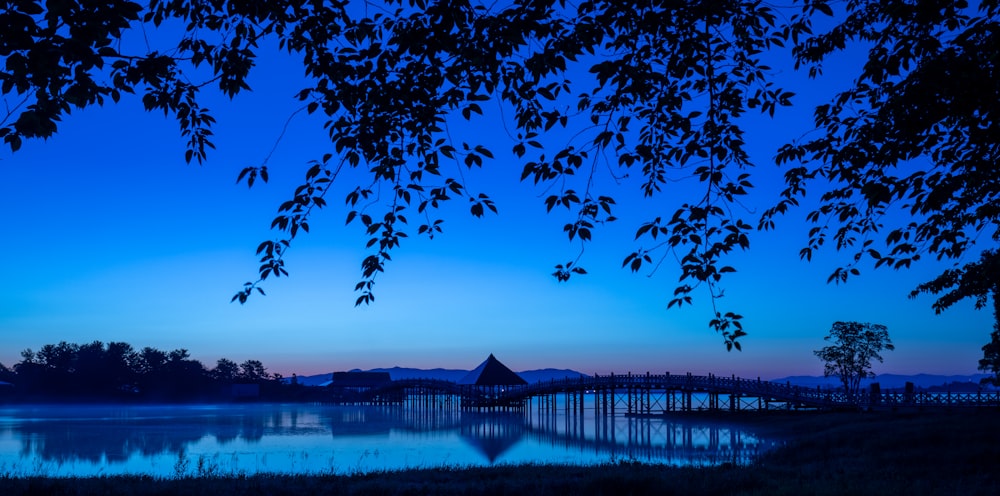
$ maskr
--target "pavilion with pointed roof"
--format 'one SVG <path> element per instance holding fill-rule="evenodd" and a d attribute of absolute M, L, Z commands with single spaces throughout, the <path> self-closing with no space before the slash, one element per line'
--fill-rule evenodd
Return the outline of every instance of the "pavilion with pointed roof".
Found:
<path fill-rule="evenodd" d="M 490 354 L 488 358 L 459 381 L 458 385 L 463 389 L 462 409 L 487 410 L 500 410 L 519 409 L 523 408 L 524 399 L 512 401 L 500 401 L 501 395 L 507 388 L 528 385 L 526 381 Z"/>
<path fill-rule="evenodd" d="M 488 358 L 464 377 L 458 381 L 458 385 L 491 386 L 503 386 L 526 385 L 526 381 L 502 363 L 491 353 Z"/>

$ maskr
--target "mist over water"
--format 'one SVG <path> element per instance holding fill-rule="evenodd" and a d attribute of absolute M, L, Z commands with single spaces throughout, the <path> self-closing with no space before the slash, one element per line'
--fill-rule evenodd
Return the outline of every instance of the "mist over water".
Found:
<path fill-rule="evenodd" d="M 350 473 L 448 466 L 485 466 L 493 464 L 544 463 L 587 465 L 629 460 L 676 465 L 712 465 L 722 463 L 747 463 L 779 441 L 762 438 L 736 425 L 663 417 L 634 418 L 574 414 L 563 409 L 489 413 L 462 412 L 454 408 L 421 409 L 399 406 L 374 407 L 285 404 L 244 404 L 217 406 L 29 406 L 0 408 L 0 475 L 65 477 L 122 474 L 145 474 L 163 477 L 269 473 Z"/>

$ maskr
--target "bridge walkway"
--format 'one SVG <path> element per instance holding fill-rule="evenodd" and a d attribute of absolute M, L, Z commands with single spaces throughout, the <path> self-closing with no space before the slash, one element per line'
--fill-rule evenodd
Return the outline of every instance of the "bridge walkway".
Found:
<path fill-rule="evenodd" d="M 841 391 L 806 387 L 755 379 L 709 375 L 648 374 L 614 374 L 562 379 L 517 386 L 481 388 L 438 379 L 407 379 L 395 381 L 359 394 L 353 399 L 360 403 L 378 404 L 410 402 L 439 407 L 454 407 L 462 409 L 522 409 L 529 401 L 537 401 L 541 408 L 553 408 L 559 395 L 565 397 L 564 406 L 583 411 L 586 396 L 592 397 L 591 407 L 612 414 L 658 414 L 672 411 L 721 410 L 808 409 L 931 408 L 1000 407 L 1000 391 L 981 391 L 973 393 L 880 392 L 863 394 L 856 398 L 850 398 Z"/>

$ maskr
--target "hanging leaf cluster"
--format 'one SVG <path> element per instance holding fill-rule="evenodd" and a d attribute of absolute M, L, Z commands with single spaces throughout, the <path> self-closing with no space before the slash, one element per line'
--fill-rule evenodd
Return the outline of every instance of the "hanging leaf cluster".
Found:
<path fill-rule="evenodd" d="M 998 8 L 996 0 L 983 0 L 976 8 L 955 0 L 830 1 L 796 0 L 781 7 L 754 0 L 545 0 L 499 4 L 464 0 L 300 1 L 152 0 L 148 5 L 122 0 L 97 3 L 18 1 L 0 3 L 0 83 L 7 106 L 0 123 L 0 136 L 13 151 L 26 139 L 51 137 L 64 114 L 135 93 L 146 109 L 174 116 L 186 145 L 185 160 L 203 162 L 212 146 L 213 115 L 199 103 L 203 91 L 217 91 L 231 99 L 247 90 L 260 51 L 279 50 L 300 61 L 307 84 L 295 94 L 303 112 L 321 117 L 327 136 L 290 199 L 281 204 L 271 226 L 276 236 L 258 245 L 259 274 L 232 297 L 243 304 L 268 278 L 288 275 L 284 259 L 296 236 L 307 232 L 320 209 L 342 209 L 347 224 L 357 227 L 369 252 L 361 262 L 356 305 L 374 302 L 374 282 L 409 236 L 438 237 L 444 230 L 446 206 L 461 202 L 475 218 L 501 209 L 476 182 L 476 169 L 499 166 L 496 150 L 459 130 L 486 127 L 507 133 L 522 181 L 538 186 L 545 210 L 566 219 L 562 231 L 580 250 L 552 273 L 560 282 L 585 273 L 583 251 L 604 224 L 615 221 L 621 193 L 656 199 L 645 219 L 628 219 L 635 227 L 633 245 L 621 267 L 652 274 L 666 258 L 677 262 L 679 277 L 666 308 L 686 306 L 700 287 L 709 296 L 714 314 L 709 323 L 731 350 L 745 334 L 740 313 L 721 309 L 723 276 L 737 270 L 724 262 L 730 253 L 749 249 L 752 230 L 773 228 L 778 217 L 799 204 L 807 190 L 822 192 L 802 257 L 808 259 L 828 241 L 853 256 L 829 278 L 843 282 L 867 256 L 878 266 L 907 267 L 923 254 L 958 259 L 979 239 L 998 240 L 1000 176 L 997 172 L 997 58 Z M 771 116 L 794 99 L 763 59 L 775 50 L 791 50 L 798 64 L 817 77 L 829 55 L 853 45 L 867 46 L 867 58 L 852 86 L 815 110 L 816 133 L 779 149 L 777 162 L 788 165 L 785 192 L 761 217 L 746 205 L 755 165 L 746 151 L 747 114 Z M 122 48 L 123 32 L 146 27 L 177 28 L 179 41 L 167 50 Z M 268 180 L 267 158 L 239 173 L 248 186 Z M 814 20 L 831 16 L 833 28 L 814 34 Z M 901 225 L 885 220 L 897 206 L 909 217 Z"/>

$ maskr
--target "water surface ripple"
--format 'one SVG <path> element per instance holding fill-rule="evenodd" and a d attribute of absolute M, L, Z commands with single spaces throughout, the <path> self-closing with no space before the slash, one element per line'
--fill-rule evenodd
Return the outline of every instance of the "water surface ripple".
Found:
<path fill-rule="evenodd" d="M 776 444 L 737 425 L 697 419 L 655 416 L 644 418 L 596 416 L 591 409 L 582 415 L 562 409 L 491 413 L 464 412 L 446 406 L 432 408 L 282 404 L 241 404 L 216 406 L 23 406 L 0 408 L 0 475 L 65 477 L 122 474 L 146 474 L 162 477 L 272 473 L 353 473 L 426 467 L 535 463 L 587 465 L 629 460 L 676 465 L 745 464 Z"/>

